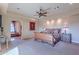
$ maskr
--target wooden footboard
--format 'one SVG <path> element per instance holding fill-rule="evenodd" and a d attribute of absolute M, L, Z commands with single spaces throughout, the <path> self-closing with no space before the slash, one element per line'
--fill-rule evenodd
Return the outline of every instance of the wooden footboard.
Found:
<path fill-rule="evenodd" d="M 55 41 L 54 37 L 50 34 L 43 33 L 37 32 L 33 33 L 35 34 L 35 40 L 46 42 L 50 44 L 52 44 L 53 47 L 54 45 L 54 41 Z"/>

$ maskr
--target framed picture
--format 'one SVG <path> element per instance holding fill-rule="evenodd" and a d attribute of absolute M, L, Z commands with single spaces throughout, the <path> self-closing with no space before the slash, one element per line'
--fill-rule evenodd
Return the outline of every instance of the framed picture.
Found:
<path fill-rule="evenodd" d="M 29 22 L 30 31 L 31 30 L 35 30 L 35 22 Z"/>

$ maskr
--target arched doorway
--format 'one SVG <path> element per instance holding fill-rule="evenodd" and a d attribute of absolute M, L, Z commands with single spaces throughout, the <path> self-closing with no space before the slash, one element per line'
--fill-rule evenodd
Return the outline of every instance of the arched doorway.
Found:
<path fill-rule="evenodd" d="M 20 22 L 18 21 L 11 21 L 10 28 L 11 38 L 17 37 L 15 38 L 21 38 L 22 32 L 22 27 Z"/>

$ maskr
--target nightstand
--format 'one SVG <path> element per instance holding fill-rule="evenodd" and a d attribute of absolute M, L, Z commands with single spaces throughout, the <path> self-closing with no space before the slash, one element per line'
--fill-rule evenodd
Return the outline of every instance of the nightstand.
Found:
<path fill-rule="evenodd" d="M 65 42 L 71 43 L 72 42 L 72 38 L 70 32 L 69 34 L 63 33 L 61 35 L 61 39 L 64 43 Z"/>

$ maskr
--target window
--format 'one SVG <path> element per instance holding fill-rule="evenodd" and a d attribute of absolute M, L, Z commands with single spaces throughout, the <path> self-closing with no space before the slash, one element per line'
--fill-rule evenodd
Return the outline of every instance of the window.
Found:
<path fill-rule="evenodd" d="M 15 32 L 14 25 L 12 22 L 11 25 L 10 32 Z"/>

